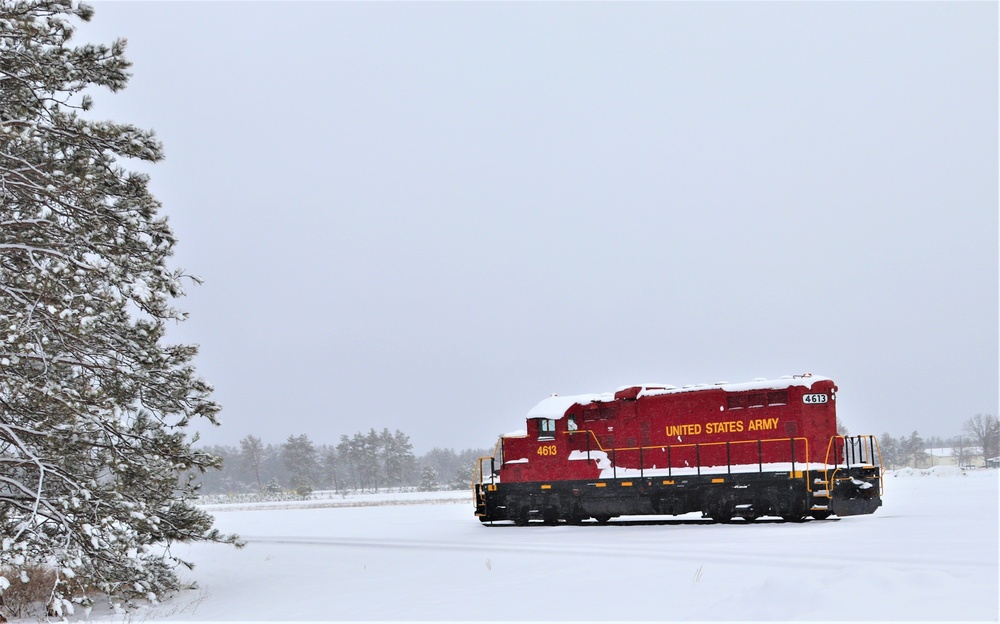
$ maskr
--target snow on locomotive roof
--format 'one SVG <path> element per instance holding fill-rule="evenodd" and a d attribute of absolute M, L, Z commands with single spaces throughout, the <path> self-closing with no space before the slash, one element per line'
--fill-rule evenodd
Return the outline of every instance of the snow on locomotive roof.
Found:
<path fill-rule="evenodd" d="M 561 396 L 555 394 L 539 402 L 527 415 L 528 419 L 540 418 L 549 419 L 558 419 L 563 417 L 568 409 L 576 404 L 585 405 L 594 402 L 605 402 L 614 400 L 614 393 L 605 393 L 603 394 L 592 394 Z"/>
<path fill-rule="evenodd" d="M 718 382 L 714 385 L 702 384 L 685 386 L 680 388 L 666 384 L 639 384 L 619 387 L 616 393 L 636 387 L 641 388 L 636 398 L 696 391 L 710 388 L 714 388 L 732 392 L 767 389 L 781 389 L 798 386 L 810 387 L 816 381 L 829 380 L 829 378 L 808 373 L 803 375 L 784 376 L 776 380 L 769 380 L 758 378 L 750 382 L 738 383 Z M 601 393 L 562 396 L 554 394 L 539 403 L 527 413 L 527 419 L 561 419 L 569 408 L 576 404 L 585 405 L 592 403 L 610 402 L 615 400 L 615 393 Z"/>

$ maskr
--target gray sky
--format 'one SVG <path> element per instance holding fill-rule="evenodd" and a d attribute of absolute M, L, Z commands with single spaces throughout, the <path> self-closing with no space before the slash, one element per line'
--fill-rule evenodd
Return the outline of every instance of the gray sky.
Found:
<path fill-rule="evenodd" d="M 492 446 L 497 434 L 520 428 L 528 410 L 547 395 L 611 391 L 628 383 L 710 383 L 814 372 L 837 380 L 840 416 L 853 433 L 952 435 L 973 414 L 998 412 L 998 12 L 996 3 L 173 3 L 95 2 L 95 20 L 78 31 L 77 42 L 126 38 L 135 76 L 122 94 L 97 93 L 94 115 L 157 130 L 168 159 L 151 169 L 153 187 L 180 240 L 175 263 L 206 281 L 180 303 L 192 316 L 174 335 L 201 345 L 198 369 L 215 387 L 224 426 L 203 431 L 203 442 L 234 444 L 249 432 L 273 443 L 303 432 L 322 444 L 370 427 L 403 430 L 417 450 Z"/>

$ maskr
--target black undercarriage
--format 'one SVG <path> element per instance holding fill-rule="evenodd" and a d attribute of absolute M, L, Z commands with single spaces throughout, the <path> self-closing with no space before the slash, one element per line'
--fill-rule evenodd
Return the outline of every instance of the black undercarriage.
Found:
<path fill-rule="evenodd" d="M 475 483 L 476 514 L 482 522 L 509 521 L 522 525 L 534 520 L 552 524 L 559 522 L 578 523 L 591 518 L 604 523 L 614 517 L 634 515 L 679 515 L 696 512 L 720 522 L 728 522 L 736 518 L 751 521 L 764 516 L 777 516 L 789 521 L 801 521 L 808 517 L 824 519 L 833 514 L 843 516 L 873 513 L 881 504 L 881 485 L 878 467 L 864 466 L 825 471 L 765 472 L 656 477 L 602 479 L 594 480 L 510 483 L 484 481 Z"/>

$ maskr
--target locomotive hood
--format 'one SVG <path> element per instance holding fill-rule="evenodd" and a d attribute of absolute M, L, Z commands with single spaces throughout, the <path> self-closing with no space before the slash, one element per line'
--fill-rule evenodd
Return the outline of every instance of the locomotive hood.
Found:
<path fill-rule="evenodd" d="M 808 373 L 803 375 L 785 376 L 773 381 L 759 378 L 749 382 L 739 383 L 719 382 L 713 385 L 703 384 L 678 387 L 666 384 L 644 384 L 620 387 L 615 393 L 586 394 L 561 396 L 554 394 L 539 403 L 527 413 L 527 419 L 550 419 L 557 420 L 564 417 L 568 409 L 577 404 L 584 405 L 595 403 L 611 402 L 623 396 L 630 398 L 697 391 L 713 388 L 731 392 L 773 389 L 782 389 L 792 387 L 811 387 L 816 381 L 828 381 L 830 378 Z"/>

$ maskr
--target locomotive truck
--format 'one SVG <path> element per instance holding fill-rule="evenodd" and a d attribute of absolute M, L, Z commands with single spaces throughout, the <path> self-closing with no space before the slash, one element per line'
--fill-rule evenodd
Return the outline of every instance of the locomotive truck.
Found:
<path fill-rule="evenodd" d="M 547 397 L 527 414 L 526 429 L 500 436 L 492 456 L 479 457 L 474 468 L 473 487 L 476 516 L 484 523 L 507 521 L 526 526 L 530 521 L 579 523 L 592 519 L 604 524 L 614 517 L 633 515 L 679 515 L 694 512 L 718 522 L 774 516 L 793 521 L 874 513 L 882 503 L 882 469 L 877 439 L 872 435 L 838 436 L 836 413 L 836 386 L 830 378 L 805 373 L 773 380 L 677 387 L 658 384 L 625 386 L 612 393 Z"/>

